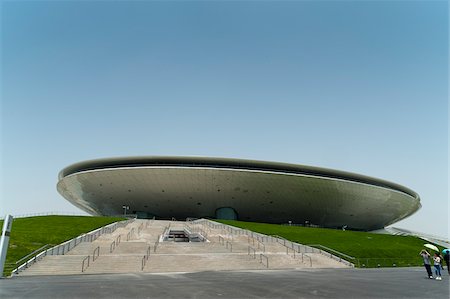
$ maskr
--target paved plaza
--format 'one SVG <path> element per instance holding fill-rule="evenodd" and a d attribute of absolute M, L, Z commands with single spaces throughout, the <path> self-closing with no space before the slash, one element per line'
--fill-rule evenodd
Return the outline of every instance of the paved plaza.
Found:
<path fill-rule="evenodd" d="M 160 273 L 122 274 L 47 276 L 20 276 L 0 280 L 0 298 L 161 298 L 422 298 L 449 298 L 449 276 L 445 272 L 442 281 L 431 280 L 426 278 L 426 274 L 424 268 L 394 268 L 390 269 L 323 269 L 277 270 L 226 271 L 213 271 L 190 273 Z"/>

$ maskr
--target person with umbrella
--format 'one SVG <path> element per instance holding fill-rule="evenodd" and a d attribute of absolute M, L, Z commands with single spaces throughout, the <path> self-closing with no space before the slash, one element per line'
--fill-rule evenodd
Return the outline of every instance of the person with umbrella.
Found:
<path fill-rule="evenodd" d="M 449 263 L 450 255 L 450 249 L 445 249 L 443 250 L 444 256 L 443 258 L 446 264 L 449 275 L 450 275 L 450 270 L 449 266 L 450 262 Z"/>
<path fill-rule="evenodd" d="M 430 255 L 424 248 L 420 253 L 421 257 L 422 255 L 424 265 L 427 272 L 429 278 L 432 279 L 433 279 L 432 271 L 431 270 Z"/>

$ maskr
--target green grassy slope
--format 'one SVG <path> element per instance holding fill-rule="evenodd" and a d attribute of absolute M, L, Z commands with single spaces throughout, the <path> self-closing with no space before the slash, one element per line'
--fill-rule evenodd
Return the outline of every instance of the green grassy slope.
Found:
<path fill-rule="evenodd" d="M 407 236 L 397 236 L 351 231 L 344 231 L 332 229 L 314 228 L 258 223 L 236 221 L 224 220 L 216 220 L 216 221 L 257 232 L 269 235 L 278 235 L 286 239 L 303 244 L 319 244 L 357 258 L 356 262 L 350 259 L 349 260 L 357 265 L 369 267 L 384 266 L 391 266 L 396 263 L 396 266 L 405 266 L 409 265 L 414 266 L 422 265 L 422 261 L 419 254 L 423 246 L 427 242 L 415 237 Z"/>
<path fill-rule="evenodd" d="M 124 219 L 125 218 L 111 217 L 70 216 L 37 216 L 39 217 L 18 218 L 13 221 L 9 245 L 6 262 L 4 274 L 10 275 L 6 272 L 12 270 L 12 265 L 21 258 L 46 244 L 56 245 L 90 231 L 108 224 Z M 1 228 L 3 225 L 3 221 L 0 221 Z"/>

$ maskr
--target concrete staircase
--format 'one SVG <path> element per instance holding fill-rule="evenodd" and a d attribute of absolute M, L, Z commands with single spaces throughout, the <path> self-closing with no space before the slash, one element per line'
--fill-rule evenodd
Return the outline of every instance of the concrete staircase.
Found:
<path fill-rule="evenodd" d="M 20 272 L 20 276 L 37 275 L 61 275 L 80 274 L 81 270 L 82 262 L 85 256 L 81 256 L 71 255 L 73 256 L 65 255 L 54 255 L 52 256 L 47 256 L 42 260 L 32 265 L 24 271 Z"/>
<path fill-rule="evenodd" d="M 333 268 L 346 266 L 321 254 L 313 253 L 304 254 L 298 253 L 294 256 L 293 250 L 287 250 L 285 246 L 276 242 L 264 242 L 256 241 L 245 235 L 234 235 L 229 233 L 222 228 L 215 229 L 203 224 L 170 221 L 136 220 L 125 227 L 119 228 L 112 233 L 102 235 L 94 241 L 81 243 L 64 255 L 47 256 L 20 273 L 20 275 L 54 275 L 112 273 L 163 272 L 189 272 L 219 270 L 270 269 L 305 268 Z M 162 241 L 160 237 L 169 226 L 173 230 L 182 230 L 186 228 L 195 232 L 200 231 L 207 236 L 207 242 L 180 242 Z M 82 261 L 89 255 L 89 266 L 82 271 Z M 95 250 L 95 261 L 93 258 Z M 151 253 L 146 257 L 147 252 Z"/>

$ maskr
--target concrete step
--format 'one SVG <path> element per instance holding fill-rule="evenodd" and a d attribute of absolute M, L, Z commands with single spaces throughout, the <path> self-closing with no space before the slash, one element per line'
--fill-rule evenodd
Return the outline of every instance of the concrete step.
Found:
<path fill-rule="evenodd" d="M 49 275 L 72 274 L 80 274 L 81 272 L 82 262 L 85 257 L 83 256 L 77 256 L 73 255 L 71 256 L 63 255 L 65 256 L 46 256 L 40 261 L 32 265 L 27 269 L 19 274 L 22 276 L 33 275 Z"/>
<path fill-rule="evenodd" d="M 112 253 L 111 254 L 108 247 L 108 251 L 103 254 L 110 255 L 131 254 L 137 254 L 142 255 L 146 254 L 147 249 L 150 245 L 149 243 L 143 242 L 129 241 L 131 242 L 122 242 L 114 249 Z"/>
<path fill-rule="evenodd" d="M 141 262 L 144 255 L 108 255 L 106 256 L 101 256 L 93 263 L 90 266 L 85 272 L 86 274 L 101 273 L 135 273 L 141 271 Z"/>
<path fill-rule="evenodd" d="M 226 253 L 231 251 L 222 245 L 217 243 L 193 242 L 190 243 L 186 242 L 162 242 L 158 244 L 156 252 L 158 253 L 165 254 L 189 253 Z M 152 248 L 153 250 L 153 245 Z"/>
<path fill-rule="evenodd" d="M 238 254 L 229 254 L 225 253 L 223 254 L 194 254 L 188 255 L 184 254 L 176 255 L 165 255 L 161 254 L 151 255 L 144 268 L 144 272 L 189 272 L 196 271 L 219 270 L 246 269 L 261 269 L 266 268 L 258 262 L 252 259 L 248 255 Z"/>

